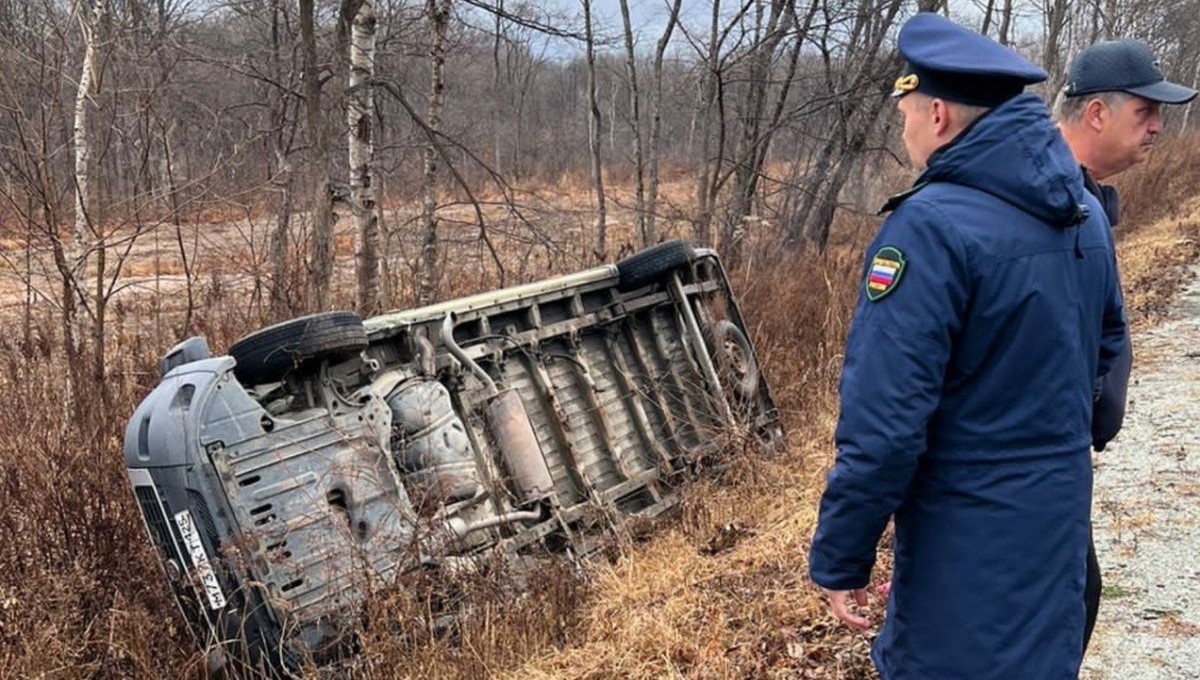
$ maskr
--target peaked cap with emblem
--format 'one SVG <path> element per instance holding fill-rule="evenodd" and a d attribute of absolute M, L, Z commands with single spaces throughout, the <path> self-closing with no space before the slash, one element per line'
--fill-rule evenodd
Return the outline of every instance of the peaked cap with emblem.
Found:
<path fill-rule="evenodd" d="M 898 49 L 906 64 L 905 72 L 896 82 L 892 96 L 897 97 L 915 91 L 962 104 L 992 108 L 1021 93 L 1027 85 L 1044 81 L 1048 77 L 1046 72 L 1011 49 L 934 13 L 918 13 L 906 22 L 898 35 Z"/>

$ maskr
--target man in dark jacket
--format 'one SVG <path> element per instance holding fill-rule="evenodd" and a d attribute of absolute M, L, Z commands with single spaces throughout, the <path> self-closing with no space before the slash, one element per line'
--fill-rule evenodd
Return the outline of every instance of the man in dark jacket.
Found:
<path fill-rule="evenodd" d="M 851 626 L 866 629 L 871 622 L 850 609 L 850 601 L 864 602 L 878 541 L 891 517 L 895 522 L 894 564 L 885 622 L 871 655 L 884 680 L 1064 680 L 1077 677 L 1084 624 L 1083 596 L 1091 489 L 1090 430 L 1094 382 L 1123 350 L 1125 327 L 1111 238 L 1099 203 L 1085 190 L 1081 173 L 1038 96 L 1022 93 L 1024 86 L 1044 79 L 1046 73 L 1008 49 L 934 14 L 919 14 L 904 25 L 898 43 L 908 71 L 895 83 L 907 152 L 921 174 L 912 189 L 888 201 L 889 215 L 868 252 L 861 294 L 847 343 L 840 393 L 842 408 L 836 433 L 837 459 L 828 479 L 810 557 L 810 577 L 827 591 L 835 614 Z"/>
<path fill-rule="evenodd" d="M 1065 87 L 1056 104 L 1055 117 L 1074 157 L 1083 169 L 1086 188 L 1101 202 L 1112 228 L 1119 222 L 1119 198 L 1114 188 L 1099 183 L 1146 159 L 1162 128 L 1161 105 L 1166 104 L 1184 104 L 1196 97 L 1197 90 L 1166 81 L 1150 48 L 1143 42 L 1132 40 L 1118 40 L 1098 43 L 1082 51 L 1070 64 Z M 1125 351 L 1098 383 L 1092 423 L 1093 448 L 1101 452 L 1120 430 L 1125 413 L 1127 388 L 1132 362 L 1132 350 L 1127 338 Z M 1093 542 L 1089 549 L 1085 598 L 1087 613 L 1084 643 L 1085 652 L 1095 624 L 1102 589 L 1100 572 Z"/>

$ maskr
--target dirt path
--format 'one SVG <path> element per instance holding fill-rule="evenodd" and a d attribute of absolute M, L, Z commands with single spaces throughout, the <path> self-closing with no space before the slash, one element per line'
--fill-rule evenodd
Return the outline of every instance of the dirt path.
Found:
<path fill-rule="evenodd" d="M 1096 543 L 1103 574 L 1103 598 L 1095 636 L 1081 675 L 1084 680 L 1146 680 L 1200 678 L 1200 267 L 1195 268 L 1168 318 L 1154 328 L 1134 334 L 1135 366 L 1125 427 L 1116 441 L 1097 457 L 1093 518 Z"/>

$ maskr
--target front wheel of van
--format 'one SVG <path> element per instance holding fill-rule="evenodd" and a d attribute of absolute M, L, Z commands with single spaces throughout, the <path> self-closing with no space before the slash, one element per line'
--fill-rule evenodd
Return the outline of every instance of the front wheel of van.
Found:
<path fill-rule="evenodd" d="M 711 350 L 716 356 L 722 381 L 738 398 L 750 401 L 758 392 L 760 373 L 750 341 L 742 330 L 730 320 L 719 320 L 706 335 Z"/>
<path fill-rule="evenodd" d="M 233 372 L 240 382 L 247 385 L 256 385 L 279 380 L 288 372 L 308 361 L 323 358 L 349 355 L 365 349 L 368 343 L 367 336 L 361 317 L 352 312 L 340 311 L 315 314 L 286 321 L 249 334 L 233 344 L 227 352 L 238 362 Z"/>

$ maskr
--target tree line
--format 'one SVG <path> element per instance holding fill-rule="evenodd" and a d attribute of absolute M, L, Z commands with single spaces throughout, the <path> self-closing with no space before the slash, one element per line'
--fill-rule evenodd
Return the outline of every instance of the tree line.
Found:
<path fill-rule="evenodd" d="M 1100 38 L 1131 37 L 1148 41 L 1160 56 L 1168 79 L 1195 85 L 1200 75 L 1200 20 L 1192 0 L 722 0 L 685 8 L 681 0 L 657 0 L 654 24 L 639 24 L 628 0 L 545 3 L 478 0 L 0 0 L 0 208 L 4 240 L 22 245 L 1 250 L 4 274 L 24 284 L 22 339 L 34 347 L 33 309 L 54 309 L 56 346 L 66 355 L 74 383 L 104 377 L 106 319 L 111 302 L 125 284 L 132 252 L 152 241 L 155 256 L 172 260 L 183 282 L 177 335 L 192 331 L 197 305 L 195 242 L 206 218 L 242 211 L 264 220 L 266 248 L 255 252 L 254 295 L 273 317 L 329 308 L 336 269 L 352 268 L 355 306 L 367 314 L 397 301 L 397 280 L 411 280 L 414 302 L 434 301 L 445 276 L 447 223 L 465 226 L 500 284 L 515 278 L 499 251 L 508 243 L 552 243 L 557 236 L 528 206 L 528 188 L 580 177 L 587 187 L 589 259 L 605 262 L 619 253 L 610 235 L 614 181 L 631 195 L 635 247 L 662 240 L 666 221 L 687 223 L 685 235 L 736 259 L 748 237 L 776 239 L 783 249 L 825 250 L 838 211 L 871 207 L 879 167 L 899 164 L 898 131 L 887 94 L 901 66 L 893 48 L 897 27 L 915 11 L 941 11 L 1039 60 L 1052 76 L 1042 93 L 1056 92 L 1073 51 Z M 353 260 L 339 262 L 334 234 L 338 220 L 351 220 L 354 244 Z M 687 200 L 663 196 L 666 176 L 684 178 Z M 403 220 L 382 205 L 419 205 Z M 1171 123 L 1179 130 L 1191 126 L 1190 105 Z"/>

